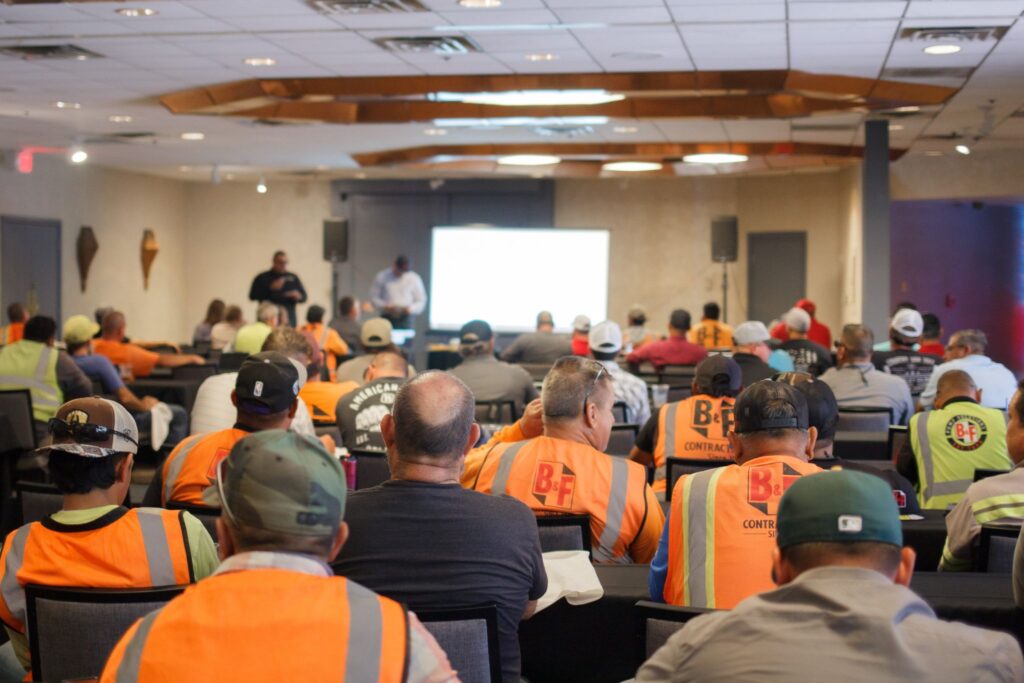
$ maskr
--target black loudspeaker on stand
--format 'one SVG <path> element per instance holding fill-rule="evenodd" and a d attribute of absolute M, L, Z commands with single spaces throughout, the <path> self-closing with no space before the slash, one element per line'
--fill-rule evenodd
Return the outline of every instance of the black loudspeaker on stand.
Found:
<path fill-rule="evenodd" d="M 721 262 L 723 267 L 722 278 L 722 318 L 725 322 L 728 317 L 728 286 L 727 263 L 738 261 L 738 218 L 734 216 L 720 216 L 712 218 L 711 233 L 711 255 L 713 261 Z"/>

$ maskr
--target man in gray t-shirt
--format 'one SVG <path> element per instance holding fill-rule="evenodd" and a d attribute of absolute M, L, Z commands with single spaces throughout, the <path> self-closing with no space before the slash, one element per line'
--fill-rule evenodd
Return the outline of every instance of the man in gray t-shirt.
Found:
<path fill-rule="evenodd" d="M 370 363 L 365 373 L 366 384 L 341 397 L 336 406 L 336 416 L 343 444 L 349 450 L 385 451 L 385 445 L 380 433 L 380 423 L 383 416 L 389 413 L 398 391 L 405 379 L 407 371 L 407 363 L 399 353 L 381 352 L 370 357 Z"/>
<path fill-rule="evenodd" d="M 461 379 L 469 387 L 477 401 L 513 401 L 516 415 L 510 416 L 513 420 L 523 413 L 525 405 L 540 396 L 529 373 L 522 368 L 497 360 L 494 355 L 493 333 L 489 324 L 481 320 L 474 320 L 463 326 L 460 331 L 460 353 L 463 358 L 462 363 L 449 371 Z"/>
<path fill-rule="evenodd" d="M 552 315 L 547 311 L 541 311 L 537 317 L 536 332 L 524 334 L 520 336 L 502 352 L 501 359 L 510 362 L 533 363 L 552 363 L 562 357 L 572 354 L 572 348 L 570 339 L 563 335 L 557 335 L 553 333 L 554 325 Z"/>

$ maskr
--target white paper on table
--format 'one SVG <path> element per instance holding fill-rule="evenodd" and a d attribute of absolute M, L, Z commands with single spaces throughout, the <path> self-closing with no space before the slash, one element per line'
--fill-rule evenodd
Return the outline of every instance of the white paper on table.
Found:
<path fill-rule="evenodd" d="M 173 414 L 169 406 L 163 402 L 159 402 L 150 410 L 151 414 L 150 441 L 153 450 L 159 450 L 168 436 L 170 424 L 173 418 Z"/>
<path fill-rule="evenodd" d="M 596 601 L 604 595 L 603 588 L 591 562 L 589 553 L 582 551 L 555 551 L 541 554 L 548 580 L 547 592 L 538 600 L 537 613 L 564 597 L 570 605 L 581 605 Z"/>

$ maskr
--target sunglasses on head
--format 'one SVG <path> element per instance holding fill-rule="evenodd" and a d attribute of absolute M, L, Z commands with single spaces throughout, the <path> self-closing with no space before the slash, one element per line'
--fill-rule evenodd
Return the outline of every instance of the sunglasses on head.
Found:
<path fill-rule="evenodd" d="M 91 423 L 67 422 L 59 418 L 53 417 L 48 422 L 49 433 L 58 438 L 64 438 L 71 437 L 78 441 L 91 442 L 100 442 L 105 441 L 113 436 L 118 436 L 127 440 L 138 447 L 138 441 L 130 435 L 105 426 Z"/>

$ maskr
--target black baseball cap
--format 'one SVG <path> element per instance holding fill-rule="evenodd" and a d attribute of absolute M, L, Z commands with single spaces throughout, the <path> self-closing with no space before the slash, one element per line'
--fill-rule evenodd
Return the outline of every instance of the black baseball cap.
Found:
<path fill-rule="evenodd" d="M 464 344 L 471 344 L 489 341 L 493 338 L 493 333 L 489 324 L 482 320 L 473 320 L 463 325 L 460 331 L 460 341 Z"/>
<path fill-rule="evenodd" d="M 837 401 L 832 390 L 829 385 L 819 380 L 814 379 L 810 374 L 798 372 L 778 373 L 772 378 L 776 381 L 786 383 L 796 388 L 805 397 L 808 407 L 809 425 L 817 429 L 819 441 L 828 441 L 834 439 L 839 417 Z"/>
<path fill-rule="evenodd" d="M 734 407 L 735 430 L 738 434 L 777 429 L 809 429 L 809 419 L 807 402 L 803 395 L 791 385 L 766 379 L 757 382 L 746 388 L 738 397 Z M 774 401 L 780 401 L 788 405 L 791 409 L 768 411 L 768 403 Z"/>
<path fill-rule="evenodd" d="M 707 357 L 697 365 L 695 371 L 695 383 L 698 389 L 703 392 L 710 392 L 716 389 L 720 390 L 739 391 L 742 385 L 742 371 L 738 364 L 731 358 L 718 354 Z"/>
<path fill-rule="evenodd" d="M 281 412 L 289 408 L 295 400 L 301 387 L 305 382 L 305 368 L 280 352 L 269 351 L 252 355 L 241 364 L 236 381 L 235 389 L 238 406 L 246 412 L 262 414 L 269 414 Z"/>

